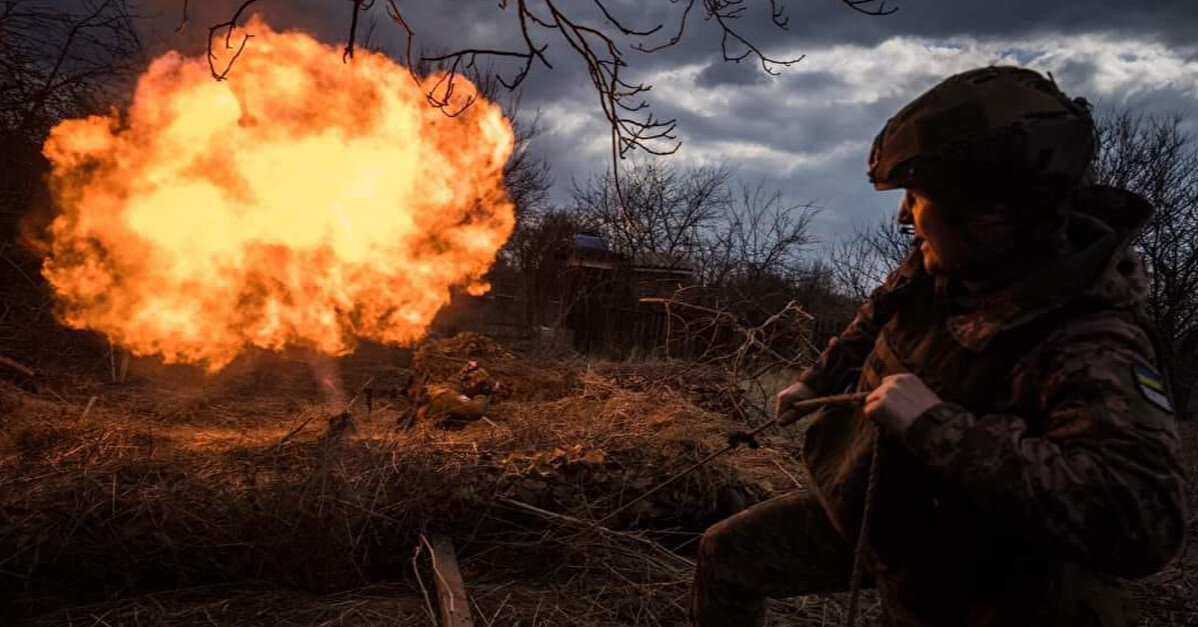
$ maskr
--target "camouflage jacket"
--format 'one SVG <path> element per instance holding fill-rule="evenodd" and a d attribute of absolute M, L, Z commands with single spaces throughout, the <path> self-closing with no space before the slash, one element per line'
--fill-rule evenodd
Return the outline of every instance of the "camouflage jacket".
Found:
<path fill-rule="evenodd" d="M 1070 252 L 1042 272 L 974 301 L 925 273 L 918 250 L 889 277 L 801 379 L 819 393 L 873 389 L 885 375 L 908 372 L 919 375 L 945 401 L 919 416 L 902 438 L 880 436 L 880 476 L 866 558 L 892 625 L 1126 625 L 1133 615 L 1120 577 L 1144 576 L 1161 568 L 1178 551 L 1185 528 L 1184 480 L 1166 382 L 1155 366 L 1152 332 L 1142 313 L 1146 281 L 1142 265 L 1127 244 L 1152 211 L 1145 201 L 1126 192 L 1096 186 L 1082 194 L 1069 215 Z M 817 493 L 834 524 L 846 537 L 857 538 L 873 430 L 858 408 L 828 408 L 818 415 L 807 430 L 803 455 Z"/>

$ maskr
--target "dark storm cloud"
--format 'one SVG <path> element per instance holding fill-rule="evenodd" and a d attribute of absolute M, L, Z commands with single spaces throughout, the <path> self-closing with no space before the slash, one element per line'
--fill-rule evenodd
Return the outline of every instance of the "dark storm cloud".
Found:
<path fill-rule="evenodd" d="M 747 2 L 741 17 L 728 23 L 765 53 L 779 59 L 788 59 L 830 44 L 873 45 L 899 35 L 936 39 L 964 35 L 1000 38 L 1102 32 L 1155 39 L 1173 46 L 1191 46 L 1198 38 L 1198 3 L 1191 0 L 1074 0 L 1055 2 L 1036 0 L 896 0 L 885 4 L 899 9 L 891 15 L 873 17 L 860 14 L 837 0 L 790 1 L 782 3 L 789 19 L 786 30 L 778 28 L 770 21 L 768 2 Z M 704 20 L 697 9 L 691 12 L 681 44 L 651 55 L 627 54 L 632 67 L 653 69 L 677 64 L 720 53 L 720 31 L 714 22 Z M 622 20 L 640 27 L 663 26 L 652 40 L 664 43 L 676 30 L 685 2 L 610 2 Z M 563 54 L 563 44 L 550 34 L 543 41 L 550 44 L 550 50 Z M 737 66 L 749 70 L 753 65 L 751 57 Z M 732 54 L 743 52 L 745 48 L 730 45 Z"/>
<path fill-rule="evenodd" d="M 768 80 L 768 76 L 761 72 L 746 71 L 740 64 L 718 60 L 710 63 L 699 73 L 695 80 L 695 84 L 700 87 L 714 87 L 722 85 L 746 85 L 761 84 Z"/>
<path fill-rule="evenodd" d="M 1000 37 L 1101 32 L 1153 37 L 1171 45 L 1188 46 L 1198 39 L 1198 3 L 1191 0 L 1079 0 L 1056 2 L 1037 0 L 896 0 L 886 5 L 898 7 L 896 14 L 880 17 L 863 16 L 836 0 L 784 1 L 789 28 L 781 30 L 770 22 L 767 2 L 748 2 L 741 18 L 728 22 L 767 53 L 780 57 L 833 43 L 875 44 L 897 35 L 937 38 L 966 34 L 982 37 Z M 501 10 L 494 1 L 475 0 L 452 2 L 398 3 L 415 32 L 417 45 L 432 50 L 447 50 L 470 45 L 514 49 L 521 47 L 514 9 Z M 345 40 L 350 20 L 349 3 L 325 0 L 260 0 L 251 8 L 280 27 L 303 28 L 329 41 Z M 667 66 L 719 53 L 719 29 L 696 9 L 691 12 L 681 44 L 650 56 L 627 50 L 626 57 L 633 69 Z M 638 28 L 662 27 L 649 41 L 663 43 L 676 31 L 685 2 L 607 1 L 609 8 L 625 23 Z M 191 1 L 191 23 L 188 40 L 203 40 L 208 25 L 228 18 L 242 0 Z M 404 32 L 388 19 L 384 2 L 377 2 L 362 18 L 364 32 L 374 26 L 374 41 L 397 53 L 403 49 Z M 165 36 L 178 22 L 183 0 L 142 0 L 143 13 L 161 16 L 158 31 Z M 533 28 L 532 35 L 537 44 L 548 44 L 551 63 L 572 52 L 557 32 Z M 590 3 L 572 1 L 562 6 L 594 24 L 603 24 Z M 735 72 L 713 65 L 711 72 L 723 82 L 751 80 L 737 77 Z M 748 61 L 731 67 L 749 70 L 753 64 Z"/>
<path fill-rule="evenodd" d="M 1198 36 L 1198 4 L 1189 0 L 1080 0 L 1053 2 L 1038 0 L 897 0 L 886 2 L 887 7 L 898 7 L 892 15 L 876 17 L 861 15 L 836 0 L 820 0 L 812 2 L 785 2 L 789 28 L 783 32 L 758 15 L 742 20 L 746 31 L 770 45 L 796 46 L 842 43 L 873 44 L 898 34 L 933 38 L 964 34 L 1000 37 L 1040 35 L 1049 33 L 1072 34 L 1102 31 L 1133 35 L 1150 35 L 1171 44 L 1190 45 Z M 751 3 L 750 11 L 768 12 L 767 3 Z"/>
<path fill-rule="evenodd" d="M 844 85 L 844 80 L 831 72 L 823 71 L 813 71 L 795 75 L 790 80 L 791 87 L 801 90 L 805 90 L 818 91 L 836 87 L 840 87 Z"/>
<path fill-rule="evenodd" d="M 872 126 L 879 125 L 876 110 L 890 108 L 885 105 L 864 108 L 846 107 L 834 102 L 819 102 L 815 96 L 812 102 L 801 107 L 787 106 L 782 97 L 788 92 L 785 87 L 767 90 L 732 90 L 722 98 L 721 106 L 700 110 L 677 107 L 678 101 L 667 101 L 655 107 L 659 114 L 676 119 L 687 137 L 701 141 L 737 141 L 754 143 L 780 151 L 801 154 L 819 154 L 834 148 L 845 140 L 844 128 L 865 124 Z M 815 92 L 806 92 L 811 97 Z"/>

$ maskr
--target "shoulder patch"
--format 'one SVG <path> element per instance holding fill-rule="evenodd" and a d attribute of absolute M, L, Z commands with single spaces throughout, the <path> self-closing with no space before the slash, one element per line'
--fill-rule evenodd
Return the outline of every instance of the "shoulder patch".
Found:
<path fill-rule="evenodd" d="M 1132 377 L 1145 400 L 1164 411 L 1172 414 L 1174 409 L 1162 376 L 1158 371 L 1147 364 L 1137 360 L 1131 364 Z"/>

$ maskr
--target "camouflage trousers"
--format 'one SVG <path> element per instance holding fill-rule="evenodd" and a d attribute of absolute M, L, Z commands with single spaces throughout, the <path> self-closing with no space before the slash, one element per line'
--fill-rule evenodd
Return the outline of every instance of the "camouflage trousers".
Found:
<path fill-rule="evenodd" d="M 759 627 L 765 624 L 765 599 L 847 591 L 851 579 L 853 545 L 833 527 L 817 499 L 811 495 L 791 494 L 756 505 L 710 527 L 701 539 L 692 590 L 691 617 L 693 627 Z M 934 624 L 990 626 L 1117 627 L 1136 625 L 1134 603 L 1124 588 L 1111 585 L 1112 577 L 1079 572 L 1074 566 L 1066 566 L 1048 596 L 1010 597 L 1008 610 L 1015 610 L 1012 615 L 984 611 L 947 623 L 942 620 Z M 926 624 L 911 614 L 903 621 L 883 608 L 882 624 Z M 868 572 L 864 576 L 863 587 L 875 587 Z"/>
<path fill-rule="evenodd" d="M 766 598 L 778 598 L 848 590 L 851 576 L 853 545 L 834 528 L 817 500 L 811 495 L 792 494 L 761 503 L 714 525 L 706 531 L 701 540 L 692 592 L 691 619 L 694 627 L 735 627 L 764 625 L 764 602 Z"/>

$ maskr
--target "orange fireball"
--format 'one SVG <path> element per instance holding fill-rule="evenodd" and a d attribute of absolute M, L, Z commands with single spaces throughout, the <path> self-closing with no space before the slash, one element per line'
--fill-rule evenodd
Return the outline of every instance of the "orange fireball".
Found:
<path fill-rule="evenodd" d="M 358 338 L 403 345 L 419 338 L 457 285 L 478 294 L 488 288 L 482 279 L 514 225 L 514 210 L 504 188 L 502 170 L 514 144 L 511 128 L 498 106 L 481 98 L 455 118 L 427 105 L 426 94 L 440 77 L 417 84 L 407 70 L 382 55 L 361 51 L 346 65 L 337 50 L 301 33 L 277 33 L 256 19 L 246 28 L 253 37 L 224 82 L 212 80 L 206 60 L 167 53 L 153 62 L 140 80 L 128 112 L 66 121 L 52 130 L 43 150 L 52 165 L 51 182 L 59 213 L 51 226 L 52 248 L 42 270 L 58 297 L 60 319 L 69 326 L 96 330 L 138 355 L 159 354 L 168 362 L 200 362 L 219 370 L 247 347 L 309 346 L 332 356 L 349 352 Z M 474 86 L 459 77 L 454 88 L 455 100 L 475 96 Z"/>

